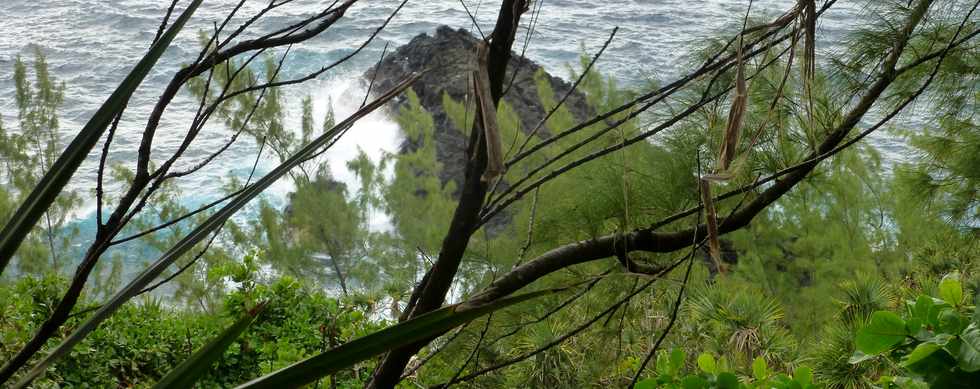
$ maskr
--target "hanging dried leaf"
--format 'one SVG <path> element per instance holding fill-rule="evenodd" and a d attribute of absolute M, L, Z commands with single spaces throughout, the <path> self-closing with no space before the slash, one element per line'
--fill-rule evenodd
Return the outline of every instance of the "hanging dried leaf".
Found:
<path fill-rule="evenodd" d="M 716 180 L 727 175 L 725 173 L 729 168 L 735 156 L 739 142 L 740 134 L 743 120 L 747 105 L 747 89 L 741 45 L 740 44 L 737 55 L 735 95 L 732 102 L 727 124 L 722 143 L 718 162 L 716 172 L 713 176 Z"/>
<path fill-rule="evenodd" d="M 717 215 L 713 202 L 710 186 L 710 181 L 703 178 L 699 181 L 703 205 L 706 215 L 706 220 L 709 254 L 716 268 L 719 272 L 723 272 L 721 265 L 719 234 L 718 230 Z"/>
<path fill-rule="evenodd" d="M 474 90 L 481 120 L 484 131 L 482 135 L 486 142 L 487 154 L 487 167 L 481 179 L 485 182 L 490 182 L 503 174 L 504 170 L 502 143 L 496 117 L 496 108 L 490 95 L 490 84 L 488 70 L 488 59 L 489 47 L 486 42 L 480 42 L 478 48 L 477 69 L 474 73 Z"/>
<path fill-rule="evenodd" d="M 817 17 L 815 0 L 801 0 L 803 12 L 802 13 L 804 33 L 803 75 L 806 83 L 812 81 L 815 73 L 815 49 L 816 21 Z"/>

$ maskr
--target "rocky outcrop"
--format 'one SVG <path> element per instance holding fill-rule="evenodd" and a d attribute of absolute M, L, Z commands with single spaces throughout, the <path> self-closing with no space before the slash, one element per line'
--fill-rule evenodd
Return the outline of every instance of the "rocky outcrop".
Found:
<path fill-rule="evenodd" d="M 446 93 L 459 102 L 469 93 L 468 74 L 475 69 L 477 38 L 464 29 L 454 30 L 447 26 L 438 27 L 433 36 L 423 34 L 416 37 L 390 54 L 379 64 L 376 77 L 374 67 L 363 75 L 368 80 L 375 76 L 375 91 L 386 91 L 412 72 L 430 69 L 413 87 L 422 105 L 433 117 L 435 125 L 435 138 L 437 142 L 437 157 L 444 167 L 440 177 L 444 183 L 451 179 L 461 184 L 466 160 L 466 136 L 453 127 L 442 106 L 442 94 Z M 514 53 L 508 67 L 507 80 L 511 80 L 516 70 L 516 78 L 504 98 L 514 109 L 521 119 L 522 129 L 529 133 L 547 113 L 541 104 L 533 76 L 541 67 L 530 60 L 520 57 L 519 53 Z M 587 119 L 590 110 L 583 95 L 575 92 L 564 104 L 578 119 Z M 547 75 L 553 89 L 559 99 L 571 88 L 570 84 L 559 78 Z M 407 139 L 402 146 L 402 152 L 413 150 L 420 146 Z M 401 98 L 393 103 L 393 113 L 406 101 Z"/>

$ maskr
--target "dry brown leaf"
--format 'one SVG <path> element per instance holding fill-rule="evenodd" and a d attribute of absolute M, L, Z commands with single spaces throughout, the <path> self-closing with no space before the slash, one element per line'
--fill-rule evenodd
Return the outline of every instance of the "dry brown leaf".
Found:
<path fill-rule="evenodd" d="M 717 215 L 714 205 L 710 187 L 710 181 L 703 178 L 699 181 L 702 200 L 706 216 L 707 237 L 708 241 L 709 254 L 719 272 L 724 272 L 721 266 L 719 234 L 718 230 Z"/>
<path fill-rule="evenodd" d="M 815 0 L 801 0 L 803 3 L 803 7 L 802 17 L 803 19 L 804 37 L 803 75 L 806 82 L 812 81 L 815 73 L 815 47 L 816 21 L 817 17 Z"/>
<path fill-rule="evenodd" d="M 739 142 L 741 129 L 747 105 L 747 88 L 741 49 L 740 45 L 737 57 L 737 62 L 735 94 L 730 110 L 727 124 L 722 143 L 717 167 L 716 171 L 716 175 L 721 176 L 728 170 L 736 154 Z"/>
<path fill-rule="evenodd" d="M 490 95 L 490 84 L 488 70 L 488 60 L 489 46 L 484 42 L 480 42 L 478 49 L 477 69 L 474 73 L 474 90 L 483 129 L 483 138 L 486 142 L 487 158 L 487 166 L 481 179 L 485 182 L 490 182 L 504 173 L 503 151 L 501 139 L 496 116 L 496 108 Z"/>

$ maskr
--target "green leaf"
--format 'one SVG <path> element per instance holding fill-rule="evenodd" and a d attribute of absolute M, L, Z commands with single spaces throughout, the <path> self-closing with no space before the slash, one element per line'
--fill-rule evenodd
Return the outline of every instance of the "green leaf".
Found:
<path fill-rule="evenodd" d="M 924 359 L 930 356 L 935 352 L 941 349 L 939 345 L 932 343 L 920 343 L 913 351 L 904 357 L 900 366 L 907 367 Z"/>
<path fill-rule="evenodd" d="M 890 349 L 904 340 L 906 335 L 908 335 L 904 322 L 899 316 L 894 313 L 886 311 L 877 311 L 872 314 L 869 324 L 859 330 L 855 339 L 855 344 L 857 349 L 862 352 L 869 355 L 878 355 Z"/>
<path fill-rule="evenodd" d="M 906 322 L 906 326 L 908 333 L 916 337 L 923 336 L 928 336 L 929 332 L 926 328 L 923 327 L 923 322 L 921 319 L 913 317 L 914 318 L 909 318 Z"/>
<path fill-rule="evenodd" d="M 633 389 L 653 389 L 657 388 L 657 382 L 655 378 L 647 378 L 636 383 L 633 387 Z"/>
<path fill-rule="evenodd" d="M 944 333 L 951 334 L 955 334 L 959 332 L 961 328 L 962 322 L 958 313 L 953 308 L 946 308 L 939 314 L 938 325 L 938 330 Z"/>
<path fill-rule="evenodd" d="M 173 388 L 178 389 L 191 388 L 197 380 L 208 372 L 213 364 L 219 360 L 227 349 L 255 320 L 265 307 L 265 303 L 251 310 L 245 315 L 206 345 L 199 349 L 190 357 L 169 372 L 154 385 L 154 389 L 162 389 Z"/>
<path fill-rule="evenodd" d="M 712 375 L 717 374 L 717 368 L 715 358 L 711 354 L 707 353 L 703 353 L 697 358 L 697 363 L 700 369 L 705 373 L 712 374 Z"/>
<path fill-rule="evenodd" d="M 79 132 L 16 210 L 0 233 L 0 275 L 2 273 L 24 239 L 55 201 L 57 197 L 113 120 L 126 106 L 132 95 L 203 0 L 195 0 L 188 7 L 142 58 L 116 89 L 99 108 Z"/>
<path fill-rule="evenodd" d="M 980 288 L 978 288 L 975 294 L 974 299 L 974 307 L 975 305 L 974 312 L 972 318 L 972 323 L 977 324 L 975 325 L 980 325 L 980 310 L 976 306 L 980 305 Z"/>
<path fill-rule="evenodd" d="M 939 295 L 943 300 L 952 305 L 957 306 L 962 302 L 963 296 L 963 292 L 959 274 L 958 272 L 954 272 L 943 277 L 939 284 Z"/>
<path fill-rule="evenodd" d="M 955 339 L 955 336 L 950 334 L 940 333 L 928 338 L 921 339 L 921 341 L 935 344 L 941 346 L 946 346 L 950 341 Z"/>
<path fill-rule="evenodd" d="M 681 387 L 684 389 L 700 389 L 708 387 L 708 382 L 704 379 L 696 375 L 692 375 L 684 378 L 681 382 Z"/>
<path fill-rule="evenodd" d="M 753 375 L 755 379 L 759 381 L 763 381 L 767 379 L 769 375 L 766 361 L 760 356 L 754 359 L 752 367 Z"/>
<path fill-rule="evenodd" d="M 168 267 L 219 228 L 235 213 L 293 168 L 303 162 L 310 155 L 329 143 L 360 119 L 379 108 L 406 89 L 420 76 L 416 73 L 403 81 L 384 94 L 308 144 L 256 182 L 245 189 L 184 237 L 119 291 L 97 310 L 56 348 L 36 365 L 16 388 L 24 387 L 46 370 L 51 363 L 66 353 L 133 296 L 154 280 Z"/>
<path fill-rule="evenodd" d="M 963 332 L 960 336 L 962 342 L 959 348 L 958 358 L 960 369 L 966 372 L 975 372 L 980 370 L 980 327 L 975 323 L 971 323 Z"/>
<path fill-rule="evenodd" d="M 717 372 L 732 371 L 731 366 L 726 356 L 720 356 L 717 361 Z"/>
<path fill-rule="evenodd" d="M 733 373 L 727 372 L 722 372 L 717 377 L 717 387 L 720 389 L 735 389 L 739 388 L 739 382 L 737 377 Z"/>
<path fill-rule="evenodd" d="M 680 372 L 683 367 L 685 358 L 686 356 L 683 350 L 675 348 L 671 350 L 669 358 L 671 375 L 676 375 Z"/>
<path fill-rule="evenodd" d="M 932 297 L 925 295 L 919 295 L 914 303 L 911 308 L 912 317 L 922 320 L 924 322 L 928 322 L 930 310 L 934 304 Z"/>
<path fill-rule="evenodd" d="M 439 335 L 451 329 L 490 313 L 521 302 L 542 296 L 556 293 L 562 290 L 545 290 L 497 300 L 483 305 L 475 306 L 464 303 L 446 307 L 428 313 L 350 342 L 241 385 L 237 388 L 273 388 L 298 387 L 312 382 L 382 353 Z"/>
<path fill-rule="evenodd" d="M 813 371 L 808 367 L 804 366 L 796 369 L 794 373 L 794 380 L 798 383 L 803 387 L 809 386 L 813 381 Z"/>
<path fill-rule="evenodd" d="M 661 375 L 671 376 L 670 369 L 670 365 L 666 351 L 660 350 L 662 351 L 658 352 L 656 364 L 657 370 Z"/>

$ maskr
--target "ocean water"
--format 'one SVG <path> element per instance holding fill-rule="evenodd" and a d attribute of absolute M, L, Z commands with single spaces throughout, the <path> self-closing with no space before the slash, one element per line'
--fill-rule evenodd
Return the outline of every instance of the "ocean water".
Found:
<path fill-rule="evenodd" d="M 61 112 L 61 133 L 66 144 L 145 52 L 170 1 L 158 0 L 5 0 L 0 8 L 0 113 L 8 129 L 17 127 L 12 78 L 14 59 L 19 55 L 31 61 L 31 45 L 37 45 L 47 55 L 52 75 L 67 83 L 65 104 Z M 576 64 L 583 51 L 592 55 L 617 25 L 621 30 L 598 64 L 600 70 L 617 78 L 623 86 L 640 85 L 648 80 L 670 81 L 684 69 L 684 58 L 706 38 L 738 26 L 749 2 L 745 0 L 613 0 L 602 2 L 582 0 L 540 0 L 543 4 L 526 54 L 553 74 L 567 78 L 567 65 Z M 365 92 L 359 76 L 377 60 L 386 42 L 395 48 L 420 33 L 431 33 L 441 24 L 474 30 L 473 24 L 458 0 L 412 0 L 359 56 L 312 82 L 286 90 L 289 123 L 298 126 L 299 99 L 308 94 L 314 98 L 315 117 L 322 117 L 330 100 L 339 120 L 357 108 Z M 149 110 L 176 69 L 196 56 L 199 47 L 197 31 L 209 31 L 238 2 L 234 0 L 207 0 L 134 96 L 114 142 L 110 160 L 132 163 Z M 364 0 L 354 5 L 343 20 L 320 36 L 294 48 L 284 68 L 284 77 L 292 77 L 315 70 L 353 51 L 390 13 L 399 2 L 391 0 Z M 400 142 L 397 126 L 380 112 L 360 122 L 328 155 L 333 173 L 343 181 L 352 181 L 343 164 L 361 147 L 375 160 L 385 151 L 394 151 Z M 187 190 L 184 201 L 193 206 L 219 196 L 222 179 L 230 175 L 247 176 L 258 147 L 248 139 L 241 139 L 219 159 L 197 174 L 180 180 L 179 185 Z M 163 161 L 178 145 L 194 112 L 194 102 L 184 93 L 166 112 L 155 140 L 154 161 Z M 837 48 L 837 41 L 856 27 L 863 1 L 842 0 L 821 21 L 820 55 L 827 56 Z M 269 14 L 254 30 L 252 36 L 282 27 L 332 2 L 326 1 L 298 0 Z M 213 120 L 178 166 L 191 166 L 228 139 L 229 131 Z M 491 31 L 500 1 L 468 1 L 467 5 L 475 14 L 481 30 Z M 77 173 L 72 187 L 89 197 L 94 187 L 97 154 L 93 154 Z M 794 0 L 755 0 L 752 17 L 774 17 L 794 5 Z M 232 27 L 261 9 L 268 0 L 249 0 L 233 21 Z M 879 136 L 874 141 L 887 155 L 898 146 L 894 140 Z M 287 181 L 270 190 L 271 198 L 280 198 L 291 189 Z M 94 205 L 90 200 L 77 217 L 91 220 Z M 272 167 L 273 159 L 264 158 L 260 170 Z M 109 184 L 109 190 L 119 190 L 120 184 Z M 526 29 L 517 38 L 522 42 Z"/>

